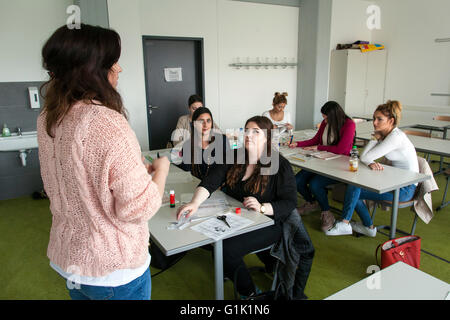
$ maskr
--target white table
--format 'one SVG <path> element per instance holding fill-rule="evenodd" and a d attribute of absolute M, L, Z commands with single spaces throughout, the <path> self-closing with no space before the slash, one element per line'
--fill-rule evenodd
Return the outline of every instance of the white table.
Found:
<path fill-rule="evenodd" d="M 364 165 L 360 165 L 357 172 L 349 172 L 349 157 L 342 155 L 338 158 L 329 160 L 325 160 L 313 158 L 305 161 L 295 160 L 291 158 L 292 149 L 285 147 L 281 147 L 280 152 L 286 155 L 287 160 L 293 165 L 305 170 L 348 184 L 354 185 L 361 188 L 378 193 L 392 192 L 394 193 L 392 210 L 391 214 L 390 239 L 395 238 L 397 220 L 399 197 L 399 190 L 403 187 L 430 179 L 430 176 L 386 165 L 382 171 L 371 170 L 370 168 Z"/>
<path fill-rule="evenodd" d="M 450 140 L 445 140 L 437 138 L 432 138 L 420 136 L 412 135 L 407 135 L 409 140 L 411 141 L 417 151 L 427 153 L 448 157 L 450 157 Z M 361 133 L 361 134 L 357 132 L 356 138 L 364 140 L 371 140 L 371 133 Z"/>
<path fill-rule="evenodd" d="M 177 209 L 180 205 L 178 202 L 175 208 L 171 208 L 168 206 L 161 207 L 157 213 L 150 219 L 148 224 L 152 240 L 157 244 L 166 256 L 168 256 L 210 244 L 214 245 L 215 292 L 215 298 L 218 300 L 224 300 L 223 277 L 223 265 L 222 240 L 215 241 L 198 232 L 191 230 L 190 226 L 182 230 L 168 230 L 167 227 L 170 222 L 175 222 Z M 174 190 L 176 199 L 180 199 L 181 194 L 186 193 L 193 193 L 200 181 L 189 173 L 171 164 L 169 175 L 166 182 L 166 190 Z M 231 235 L 230 237 L 245 233 L 266 227 L 274 224 L 273 219 L 253 211 L 248 212 L 243 212 L 242 216 L 253 221 L 253 223 L 247 227 L 239 230 Z M 242 207 L 242 204 L 233 198 L 225 195 L 229 204 L 235 207 Z M 156 156 L 156 151 L 146 151 L 143 155 L 151 155 L 154 159 Z M 161 156 L 167 155 L 168 150 L 159 150 Z M 222 193 L 219 189 L 216 193 Z M 197 224 L 193 221 L 192 225 Z"/>
<path fill-rule="evenodd" d="M 400 128 L 418 128 L 430 130 L 437 130 L 443 132 L 443 139 L 446 139 L 447 135 L 447 131 L 450 127 L 450 122 L 446 121 L 430 119 L 419 118 L 417 117 L 405 116 L 400 119 L 398 126 Z M 356 131 L 359 135 L 359 133 L 373 132 L 373 128 L 372 115 L 363 115 L 359 116 L 357 115 L 353 115 L 352 118 L 358 118 L 368 120 L 368 121 L 356 124 Z"/>
<path fill-rule="evenodd" d="M 398 262 L 390 266 L 377 272 L 362 280 L 326 298 L 325 300 L 442 300 L 449 299 L 450 289 L 449 284 L 415 268 L 402 262 Z"/>

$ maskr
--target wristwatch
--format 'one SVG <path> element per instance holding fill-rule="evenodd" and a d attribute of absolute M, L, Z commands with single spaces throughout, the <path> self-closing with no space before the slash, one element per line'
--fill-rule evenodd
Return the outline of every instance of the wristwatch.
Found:
<path fill-rule="evenodd" d="M 260 207 L 260 213 L 265 213 L 266 209 L 264 205 L 262 204 Z"/>

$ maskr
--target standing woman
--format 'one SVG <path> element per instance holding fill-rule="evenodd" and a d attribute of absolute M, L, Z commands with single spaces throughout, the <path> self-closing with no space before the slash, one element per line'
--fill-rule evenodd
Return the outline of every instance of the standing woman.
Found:
<path fill-rule="evenodd" d="M 293 129 L 292 123 L 291 116 L 289 111 L 285 110 L 286 104 L 287 106 L 287 101 L 286 97 L 288 96 L 287 92 L 280 93 L 276 92 L 272 102 L 273 109 L 270 110 L 263 113 L 262 115 L 270 119 L 273 124 L 275 128 L 281 127 L 285 126 L 288 131 Z"/>
<path fill-rule="evenodd" d="M 72 299 L 112 299 L 149 300 L 151 296 L 150 259 L 148 248 L 149 235 L 148 220 L 159 210 L 170 163 L 167 158 L 156 159 L 152 165 L 144 165 L 139 144 L 133 131 L 127 121 L 121 97 L 116 90 L 118 75 L 122 70 L 118 63 L 121 51 L 120 36 L 112 30 L 81 24 L 81 29 L 69 29 L 65 25 L 56 30 L 42 48 L 43 65 L 51 77 L 43 86 L 45 90 L 45 104 L 37 122 L 40 167 L 45 190 L 50 200 L 52 223 L 47 253 L 52 268 L 67 280 L 67 288 Z"/>
<path fill-rule="evenodd" d="M 336 101 L 328 101 L 321 107 L 321 112 L 324 119 L 320 125 L 318 132 L 312 139 L 304 141 L 299 141 L 290 145 L 291 148 L 297 147 L 301 147 L 307 150 L 313 150 L 326 151 L 338 154 L 349 155 L 352 148 L 355 134 L 355 124 L 353 120 L 347 116 L 341 106 Z M 337 183 L 337 181 L 331 179 L 302 169 L 296 176 L 297 190 L 306 201 L 298 210 L 299 214 L 303 215 L 321 208 L 322 230 L 325 231 L 332 227 L 335 220 L 334 216 L 330 211 L 326 186 L 332 184 Z"/>
<path fill-rule="evenodd" d="M 187 211 L 187 216 L 194 214 L 202 203 L 216 190 L 223 185 L 226 193 L 230 196 L 243 203 L 246 208 L 253 210 L 274 219 L 274 225 L 227 239 L 223 241 L 223 253 L 224 275 L 231 279 L 237 279 L 235 285 L 239 293 L 244 296 L 250 296 L 258 292 L 254 284 L 243 259 L 245 255 L 254 251 L 265 248 L 279 241 L 282 236 L 282 225 L 296 207 L 295 179 L 290 164 L 285 158 L 271 150 L 271 138 L 273 125 L 267 117 L 256 116 L 247 120 L 245 127 L 245 159 L 237 159 L 238 155 L 244 154 L 235 150 L 235 161 L 231 164 L 216 164 L 204 178 L 197 188 L 191 202 L 179 208 L 177 218 Z M 303 292 L 311 267 L 314 250 L 306 230 L 300 220 L 297 233 L 300 239 L 302 249 L 299 268 L 297 272 L 300 273 L 299 290 L 293 294 L 303 299 Z M 274 162 L 278 162 L 279 166 L 275 173 L 268 175 L 265 169 L 269 169 Z M 271 161 L 267 164 L 262 164 L 261 160 L 264 154 L 269 156 Z"/>
<path fill-rule="evenodd" d="M 391 162 L 392 166 L 419 173 L 419 166 L 416 151 L 413 145 L 404 132 L 397 127 L 400 120 L 402 107 L 400 101 L 392 101 L 388 100 L 385 104 L 378 106 L 374 113 L 373 118 L 374 133 L 372 138 L 363 151 L 360 158 L 361 162 L 368 166 L 373 170 L 383 170 L 383 165 L 374 161 L 380 158 L 384 157 Z M 390 192 L 380 194 L 351 185 L 347 185 L 342 214 L 342 221 L 338 221 L 330 230 L 325 233 L 328 235 L 343 235 L 350 234 L 354 231 L 375 238 L 377 230 L 373 225 L 370 214 L 363 200 L 382 200 L 393 201 L 393 194 Z M 399 202 L 409 201 L 413 198 L 417 184 L 414 184 L 401 188 L 399 194 Z M 354 211 L 355 209 L 362 222 L 350 223 Z"/>
<path fill-rule="evenodd" d="M 184 142 L 182 150 L 182 163 L 178 166 L 186 171 L 190 171 L 197 178 L 202 179 L 208 172 L 211 166 L 215 163 L 225 164 L 226 154 L 231 149 L 228 141 L 226 137 L 216 130 L 212 128 L 214 122 L 211 111 L 205 107 L 199 107 L 194 113 L 192 117 L 192 127 L 190 139 Z"/>

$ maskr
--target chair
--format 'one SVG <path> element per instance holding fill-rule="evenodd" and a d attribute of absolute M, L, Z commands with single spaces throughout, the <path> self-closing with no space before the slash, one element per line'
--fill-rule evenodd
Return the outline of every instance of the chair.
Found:
<path fill-rule="evenodd" d="M 411 207 L 411 209 L 414 213 L 414 218 L 412 226 L 410 234 L 398 229 L 395 231 L 406 235 L 414 235 L 416 227 L 418 216 L 414 208 L 414 202 L 417 200 L 420 193 L 419 191 L 421 187 L 422 183 L 419 183 L 416 188 L 415 193 L 412 199 L 408 201 L 403 202 L 399 202 L 398 209 L 404 208 Z M 392 201 L 375 201 L 374 208 L 372 214 L 372 221 L 374 221 L 377 205 L 384 207 L 392 207 L 393 205 Z M 421 157 L 417 157 L 419 162 L 420 161 L 428 166 L 427 170 L 429 167 L 428 161 Z M 385 226 L 377 226 L 377 229 L 390 229 L 390 226 Z M 421 170 L 420 173 L 424 173 L 425 170 Z"/>
<path fill-rule="evenodd" d="M 274 291 L 276 288 L 278 277 L 277 277 L 279 262 L 277 258 L 274 270 L 274 276 L 271 287 L 270 291 Z M 254 271 L 266 272 L 266 271 L 264 267 L 254 266 L 256 267 L 252 267 L 248 268 L 249 272 Z M 272 249 L 273 245 L 270 246 L 259 250 L 254 251 L 248 254 L 257 254 L 257 253 Z M 234 297 L 236 301 L 238 298 L 238 294 L 235 286 L 234 289 Z M 233 284 L 235 284 L 237 279 L 237 269 L 234 275 L 234 279 Z"/>
<path fill-rule="evenodd" d="M 450 116 L 441 115 L 439 116 L 434 117 L 434 120 L 443 121 L 450 121 Z"/>
<path fill-rule="evenodd" d="M 446 206 L 450 203 L 450 201 L 444 201 L 446 200 L 449 183 L 450 177 L 450 168 L 447 168 L 444 172 L 444 173 L 446 176 L 446 185 L 442 201 L 440 205 L 435 209 L 438 211 L 445 207 Z"/>
<path fill-rule="evenodd" d="M 421 131 L 411 130 L 403 130 L 404 133 L 408 135 L 420 136 L 425 137 L 431 138 L 431 133 L 429 133 Z M 425 154 L 427 162 L 431 161 L 430 160 L 430 154 Z"/>

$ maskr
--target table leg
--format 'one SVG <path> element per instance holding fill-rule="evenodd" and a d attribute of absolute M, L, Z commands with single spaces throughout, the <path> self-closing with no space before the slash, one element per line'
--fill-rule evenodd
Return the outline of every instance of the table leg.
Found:
<path fill-rule="evenodd" d="M 394 192 L 393 202 L 391 218 L 390 238 L 390 239 L 394 239 L 396 235 L 396 227 L 398 211 L 399 199 L 399 189 L 395 189 Z"/>
<path fill-rule="evenodd" d="M 214 257 L 215 279 L 215 294 L 216 300 L 224 300 L 224 290 L 223 267 L 223 251 L 222 240 L 220 240 L 214 243 Z"/>

